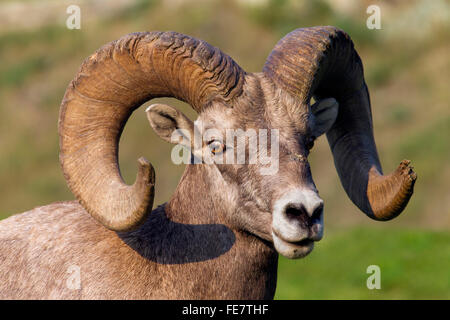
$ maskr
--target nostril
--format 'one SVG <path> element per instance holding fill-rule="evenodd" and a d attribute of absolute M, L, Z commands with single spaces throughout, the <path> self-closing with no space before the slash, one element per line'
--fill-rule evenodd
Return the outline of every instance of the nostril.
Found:
<path fill-rule="evenodd" d="M 299 207 L 290 206 L 286 207 L 285 214 L 288 217 L 286 218 L 292 219 L 299 220 L 303 222 L 307 222 L 308 220 L 308 214 L 306 208 L 302 205 L 297 206 Z"/>
<path fill-rule="evenodd" d="M 317 222 L 321 220 L 321 218 L 323 211 L 323 203 L 318 203 L 315 208 L 306 208 L 303 204 L 295 203 L 289 203 L 284 210 L 284 214 L 287 219 L 293 221 L 297 221 L 301 223 L 305 227 L 310 226 Z"/>
<path fill-rule="evenodd" d="M 313 212 L 311 216 L 312 221 L 313 220 L 320 219 L 321 216 L 323 211 L 323 203 L 322 203 L 316 207 Z"/>

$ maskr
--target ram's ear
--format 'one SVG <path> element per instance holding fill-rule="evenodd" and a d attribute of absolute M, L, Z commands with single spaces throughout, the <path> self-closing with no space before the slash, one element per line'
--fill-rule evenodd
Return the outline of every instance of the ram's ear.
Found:
<path fill-rule="evenodd" d="M 311 111 L 314 117 L 313 126 L 312 130 L 315 137 L 318 137 L 327 132 L 331 128 L 335 121 L 337 117 L 338 113 L 338 108 L 339 106 L 337 101 L 333 98 L 323 99 L 318 101 L 311 106 Z"/>
<path fill-rule="evenodd" d="M 148 107 L 146 110 L 147 117 L 153 129 L 159 137 L 168 142 L 175 144 L 181 144 L 189 147 L 191 146 L 191 142 L 194 136 L 194 123 L 181 112 L 170 106 L 162 104 L 155 104 Z"/>

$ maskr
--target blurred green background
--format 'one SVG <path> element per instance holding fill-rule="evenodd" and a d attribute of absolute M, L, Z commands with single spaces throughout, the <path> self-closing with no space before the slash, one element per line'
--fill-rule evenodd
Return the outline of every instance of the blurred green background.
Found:
<path fill-rule="evenodd" d="M 232 56 L 248 72 L 260 72 L 265 59 L 277 41 L 294 28 L 322 25 L 336 25 L 349 33 L 364 63 L 366 78 L 371 94 L 375 136 L 385 173 L 392 171 L 402 159 L 411 159 L 418 175 L 415 193 L 403 214 L 392 222 L 375 222 L 364 216 L 349 200 L 340 184 L 326 139 L 320 138 L 310 158 L 314 179 L 325 202 L 325 237 L 308 257 L 297 262 L 281 258 L 276 299 L 450 299 L 450 57 L 450 2 L 442 0 L 424 1 L 333 0 L 311 1 L 266 0 L 202 1 L 172 0 L 66 1 L 62 0 L 0 1 L 0 218 L 55 201 L 74 199 L 66 185 L 59 166 L 57 125 L 59 105 L 67 85 L 84 59 L 102 45 L 128 33 L 138 31 L 173 30 L 205 40 Z M 155 205 L 168 201 L 185 167 L 173 165 L 168 156 L 172 146 L 161 141 L 152 131 L 144 115 L 144 108 L 139 108 L 133 115 L 125 129 L 120 145 L 120 163 L 126 182 L 133 183 L 136 172 L 136 159 L 143 155 L 152 161 L 157 173 Z M 370 30 L 366 27 L 367 7 L 373 3 L 381 8 L 381 30 Z M 67 8 L 72 3 L 81 7 L 81 30 L 66 29 Z M 366 286 L 368 265 L 378 265 L 381 269 L 381 290 L 369 290 Z M 170 102 L 194 119 L 195 115 L 188 106 L 171 98 Z"/>

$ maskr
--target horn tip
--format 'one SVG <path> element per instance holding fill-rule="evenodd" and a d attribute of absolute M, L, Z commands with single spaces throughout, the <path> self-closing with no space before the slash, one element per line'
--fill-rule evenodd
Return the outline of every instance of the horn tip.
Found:
<path fill-rule="evenodd" d="M 138 173 L 138 177 L 142 178 L 148 184 L 149 184 L 153 185 L 155 181 L 155 172 L 153 167 L 149 161 L 145 158 L 141 156 L 138 160 L 138 167 L 139 165 Z"/>
<path fill-rule="evenodd" d="M 413 193 L 414 185 L 418 176 L 414 171 L 410 160 L 402 160 L 396 170 L 391 174 L 387 176 L 380 176 L 378 181 L 374 183 L 379 185 L 374 187 L 372 190 L 380 193 L 376 196 L 369 197 L 373 213 L 372 219 L 383 221 L 391 220 L 399 215 L 406 207 Z"/>
<path fill-rule="evenodd" d="M 401 161 L 396 171 L 396 173 L 402 176 L 403 176 L 410 181 L 414 183 L 417 178 L 417 174 L 413 171 L 414 167 L 411 165 L 411 161 L 406 159 Z"/>

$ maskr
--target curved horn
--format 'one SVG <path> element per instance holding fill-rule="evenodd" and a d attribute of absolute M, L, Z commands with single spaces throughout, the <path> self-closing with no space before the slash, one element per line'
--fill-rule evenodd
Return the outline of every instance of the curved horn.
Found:
<path fill-rule="evenodd" d="M 334 97 L 339 103 L 339 113 L 333 126 L 326 135 L 334 157 L 334 161 L 342 184 L 351 200 L 365 213 L 370 217 L 377 220 L 388 220 L 397 216 L 406 206 L 412 194 L 416 176 L 407 160 L 402 161 L 399 167 L 391 174 L 383 176 L 373 135 L 372 120 L 369 93 L 364 79 L 362 63 L 348 34 L 334 27 L 312 27 L 293 31 L 280 40 L 269 56 L 263 70 L 264 74 L 287 93 L 300 100 L 303 104 L 307 104 L 313 95 L 316 99 Z"/>
<path fill-rule="evenodd" d="M 143 158 L 138 161 L 139 167 L 136 182 L 131 186 L 125 184 L 121 176 L 118 163 L 118 144 L 124 125 L 133 111 L 148 100 L 157 97 L 174 97 L 189 103 L 198 113 L 206 105 L 214 100 L 231 101 L 240 95 L 244 79 L 244 71 L 229 57 L 205 42 L 174 32 L 154 32 L 129 34 L 100 48 L 83 63 L 77 75 L 68 86 L 61 106 L 59 121 L 60 149 L 60 162 L 66 179 L 71 190 L 89 213 L 108 228 L 117 231 L 131 230 L 143 222 L 146 216 L 152 210 L 154 191 L 154 170 L 150 163 Z"/>

